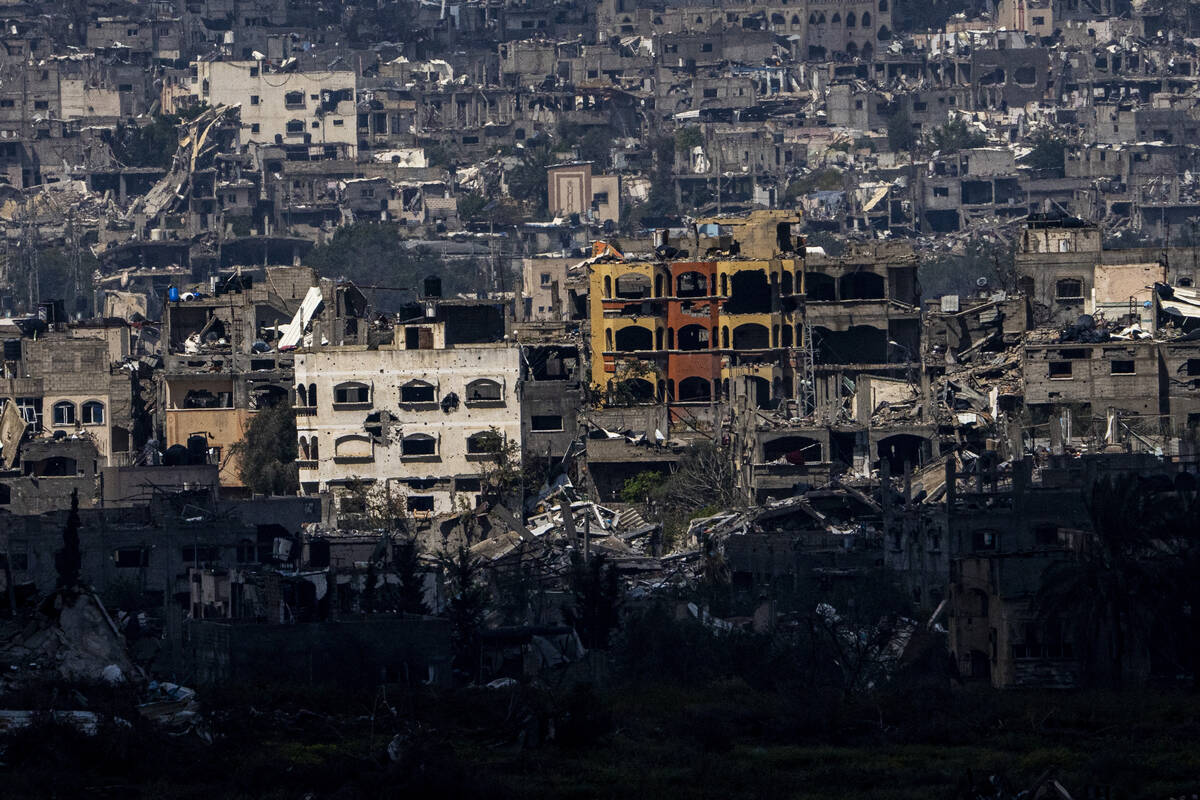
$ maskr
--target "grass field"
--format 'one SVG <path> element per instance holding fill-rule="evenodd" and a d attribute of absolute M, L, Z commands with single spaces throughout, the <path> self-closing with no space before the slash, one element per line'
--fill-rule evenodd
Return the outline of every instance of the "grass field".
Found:
<path fill-rule="evenodd" d="M 1168 799 L 1200 792 L 1200 695 L 1188 692 L 1073 693 L 1001 692 L 975 689 L 891 691 L 869 699 L 819 699 L 803 691 L 765 693 L 732 679 L 699 687 L 644 684 L 598 690 L 548 687 L 487 690 L 358 692 L 279 688 L 215 692 L 208 697 L 216 740 L 209 746 L 193 735 L 171 738 L 137 723 L 131 728 L 112 726 L 93 739 L 48 724 L 9 737 L 0 779 L 5 797 L 317 798 L 449 797 L 642 798 L 976 798 L 969 788 L 994 780 L 1018 792 L 1050 771 L 1075 797 Z M 387 745 L 399 731 L 398 761 L 387 757 Z"/>

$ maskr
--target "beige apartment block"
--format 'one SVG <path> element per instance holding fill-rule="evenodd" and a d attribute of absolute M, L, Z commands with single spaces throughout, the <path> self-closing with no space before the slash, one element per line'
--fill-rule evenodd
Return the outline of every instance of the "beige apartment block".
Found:
<path fill-rule="evenodd" d="M 350 157 L 355 157 L 357 149 L 356 127 L 357 121 L 355 72 L 351 71 L 287 72 L 272 71 L 265 62 L 253 61 L 216 62 L 194 61 L 195 74 L 191 77 L 193 95 L 212 106 L 241 104 L 242 141 L 286 145 L 308 144 L 311 148 L 336 147 Z"/>
<path fill-rule="evenodd" d="M 504 442 L 521 446 L 521 417 L 518 391 L 520 350 L 508 342 L 448 344 L 444 322 L 409 324 L 396 330 L 394 341 L 370 347 L 363 345 L 317 346 L 295 352 L 300 480 L 304 494 L 329 491 L 338 496 L 340 512 L 351 487 L 365 484 L 375 496 L 403 499 L 407 513 L 420 519 L 474 509 L 480 489 L 480 474 L 495 462 L 489 443 L 498 434 Z"/>

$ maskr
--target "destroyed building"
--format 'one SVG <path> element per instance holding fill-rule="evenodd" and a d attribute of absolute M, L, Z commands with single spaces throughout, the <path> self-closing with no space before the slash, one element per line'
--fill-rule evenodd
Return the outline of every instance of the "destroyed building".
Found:
<path fill-rule="evenodd" d="M 242 440 L 252 415 L 259 409 L 290 404 L 293 396 L 293 356 L 284 345 L 285 326 L 298 314 L 316 279 L 311 269 L 272 266 L 263 271 L 229 273 L 213 280 L 212 289 L 176 290 L 164 307 L 162 332 L 164 349 L 158 404 L 163 446 L 184 448 L 191 458 L 209 459 L 221 465 L 221 485 L 229 489 L 242 486 L 234 446 Z"/>
<path fill-rule="evenodd" d="M 395 318 L 372 321 L 364 311 L 340 300 L 348 288 L 322 284 L 324 312 L 312 320 L 312 331 L 297 348 L 295 358 L 296 408 L 300 455 L 300 481 L 303 493 L 329 492 L 338 497 L 338 514 L 366 514 L 362 487 L 420 519 L 474 509 L 484 487 L 485 474 L 513 449 L 519 459 L 523 442 L 520 349 L 507 341 L 504 307 L 494 302 L 441 299 L 439 284 L 430 284 L 422 301 Z M 563 414 L 530 416 L 530 432 L 563 430 Z M 567 377 L 567 367 L 557 358 L 556 377 Z"/>
<path fill-rule="evenodd" d="M 797 374 L 783 354 L 804 338 L 802 324 L 795 316 L 797 285 L 804 278 L 802 245 L 792 232 L 793 218 L 785 214 L 763 212 L 744 219 L 715 220 L 696 227 L 694 236 L 671 248 L 673 256 L 649 261 L 605 256 L 592 262 L 589 292 L 593 385 L 608 393 L 638 401 L 657 400 L 669 404 L 676 419 L 686 415 L 712 425 L 711 405 L 729 394 L 729 381 L 737 367 L 754 377 L 760 405 L 792 396 Z"/>

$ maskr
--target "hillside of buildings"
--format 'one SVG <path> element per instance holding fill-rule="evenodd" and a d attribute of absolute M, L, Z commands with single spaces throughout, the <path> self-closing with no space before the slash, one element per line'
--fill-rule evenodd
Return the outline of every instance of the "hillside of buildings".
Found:
<path fill-rule="evenodd" d="M 1200 685 L 1200 465 L 1200 3 L 1192 0 L 786 0 L 725 4 L 649 0 L 378 2 L 162 0 L 5 5 L 0 88 L 0 783 L 19 796 L 164 796 L 611 795 L 1158 799 L 1197 795 L 1195 689 Z"/>

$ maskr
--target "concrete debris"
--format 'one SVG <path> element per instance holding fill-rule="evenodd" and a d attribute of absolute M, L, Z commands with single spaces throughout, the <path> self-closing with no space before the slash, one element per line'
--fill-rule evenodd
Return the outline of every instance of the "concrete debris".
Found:
<path fill-rule="evenodd" d="M 98 597 L 95 593 L 61 590 L 44 599 L 34 613 L 1 624 L 0 660 L 8 667 L 0 678 L 0 683 L 13 684 L 42 678 L 52 674 L 68 680 L 97 681 L 116 683 L 142 679 L 142 672 L 129 657 L 124 639 Z"/>

